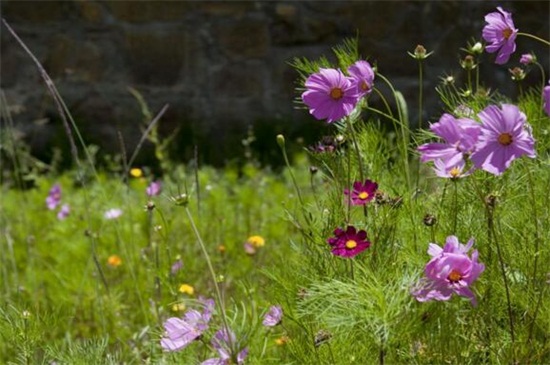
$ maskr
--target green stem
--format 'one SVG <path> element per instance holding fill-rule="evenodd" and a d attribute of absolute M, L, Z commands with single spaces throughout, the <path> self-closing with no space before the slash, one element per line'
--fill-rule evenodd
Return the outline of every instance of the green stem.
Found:
<path fill-rule="evenodd" d="M 494 223 L 494 213 L 493 208 L 488 206 L 486 202 L 484 202 L 488 215 L 488 228 L 493 242 L 497 249 L 497 254 L 502 277 L 505 289 L 507 305 L 509 321 L 510 328 L 510 332 L 512 343 L 513 363 L 516 363 L 515 358 L 515 334 L 514 327 L 513 314 L 511 305 L 510 292 L 508 281 L 506 274 L 503 255 L 501 249 L 501 244 L 498 239 L 497 236 Z"/>
<path fill-rule="evenodd" d="M 402 155 L 405 172 L 405 175 L 409 191 L 411 191 L 411 183 L 409 167 L 408 154 L 408 146 L 409 138 L 408 136 L 409 132 L 408 127 L 403 119 L 403 115 L 398 98 L 397 93 L 395 89 L 391 83 L 386 77 L 379 73 L 376 75 L 381 79 L 387 84 L 390 89 L 395 100 L 397 106 L 398 118 L 401 132 L 402 146 Z"/>
<path fill-rule="evenodd" d="M 217 300 L 216 302 L 219 309 L 222 315 L 223 324 L 227 332 L 229 333 L 229 327 L 226 314 L 222 295 L 218 284 L 217 277 L 208 253 L 205 246 L 200 234 L 195 224 L 194 220 L 188 207 L 185 205 L 185 211 L 186 213 L 193 231 L 198 241 L 200 246 L 209 270 L 214 286 Z M 230 336 L 228 336 L 229 342 L 229 346 L 233 351 L 233 345 Z"/>
<path fill-rule="evenodd" d="M 550 46 L 550 42 L 539 37 L 528 33 L 517 32 L 517 36 L 522 36 L 530 38 L 538 41 L 549 46 Z"/>

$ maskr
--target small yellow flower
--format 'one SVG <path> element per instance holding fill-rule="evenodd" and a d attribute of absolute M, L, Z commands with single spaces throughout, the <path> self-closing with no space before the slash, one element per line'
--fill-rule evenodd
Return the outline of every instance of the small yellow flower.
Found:
<path fill-rule="evenodd" d="M 113 267 L 117 267 L 121 265 L 122 263 L 122 259 L 117 255 L 110 255 L 107 262 L 107 264 Z"/>
<path fill-rule="evenodd" d="M 179 288 L 179 290 L 180 292 L 185 294 L 192 295 L 194 294 L 194 288 L 190 285 L 186 284 L 182 284 Z"/>
<path fill-rule="evenodd" d="M 185 310 L 186 308 L 185 304 L 183 303 L 176 303 L 172 305 L 171 309 L 175 312 L 181 312 Z"/>
<path fill-rule="evenodd" d="M 225 253 L 226 249 L 225 245 L 221 244 L 220 244 L 217 249 L 218 249 L 218 252 L 223 253 L 221 254 Z"/>
<path fill-rule="evenodd" d="M 143 171 L 139 168 L 132 168 L 130 171 L 130 175 L 135 178 L 139 178 L 143 176 Z"/>
<path fill-rule="evenodd" d="M 289 342 L 291 340 L 286 336 L 282 336 L 276 339 L 275 340 L 275 344 L 279 346 L 282 346 Z"/>
<path fill-rule="evenodd" d="M 264 238 L 258 235 L 253 235 L 248 238 L 247 241 L 249 243 L 253 246 L 256 247 L 262 247 L 265 245 L 265 241 Z"/>

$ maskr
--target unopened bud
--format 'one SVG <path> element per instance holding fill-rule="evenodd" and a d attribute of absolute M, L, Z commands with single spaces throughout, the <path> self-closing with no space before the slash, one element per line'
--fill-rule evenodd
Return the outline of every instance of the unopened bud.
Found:
<path fill-rule="evenodd" d="M 281 149 L 284 149 L 285 145 L 285 139 L 283 135 L 282 134 L 278 134 L 276 137 L 277 143 Z"/>

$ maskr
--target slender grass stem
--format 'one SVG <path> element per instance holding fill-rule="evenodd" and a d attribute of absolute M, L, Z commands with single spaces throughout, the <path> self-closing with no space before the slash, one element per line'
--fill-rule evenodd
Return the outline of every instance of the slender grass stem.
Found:
<path fill-rule="evenodd" d="M 198 241 L 205 260 L 207 264 L 209 272 L 211 276 L 215 290 L 216 298 L 216 302 L 222 316 L 223 325 L 226 330 L 229 334 L 229 326 L 227 320 L 227 316 L 225 310 L 224 302 L 218 282 L 216 274 L 208 253 L 206 249 L 205 245 L 199 232 L 189 208 L 185 205 L 185 211 L 193 231 Z M 228 336 L 229 344 L 233 352 L 235 350 L 230 336 Z"/>

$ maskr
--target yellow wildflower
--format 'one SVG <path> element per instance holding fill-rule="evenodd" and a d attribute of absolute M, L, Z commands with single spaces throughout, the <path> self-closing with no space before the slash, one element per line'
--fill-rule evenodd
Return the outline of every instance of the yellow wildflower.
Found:
<path fill-rule="evenodd" d="M 179 288 L 179 290 L 180 292 L 185 294 L 192 295 L 194 294 L 194 288 L 190 285 L 186 284 L 182 284 Z"/>
<path fill-rule="evenodd" d="M 256 247 L 262 247 L 265 245 L 265 241 L 264 238 L 258 235 L 253 235 L 248 238 L 247 241 L 249 243 L 253 246 Z"/>
<path fill-rule="evenodd" d="M 121 265 L 122 263 L 122 259 L 117 255 L 110 255 L 107 261 L 108 265 L 112 266 L 113 267 L 117 267 Z"/>

